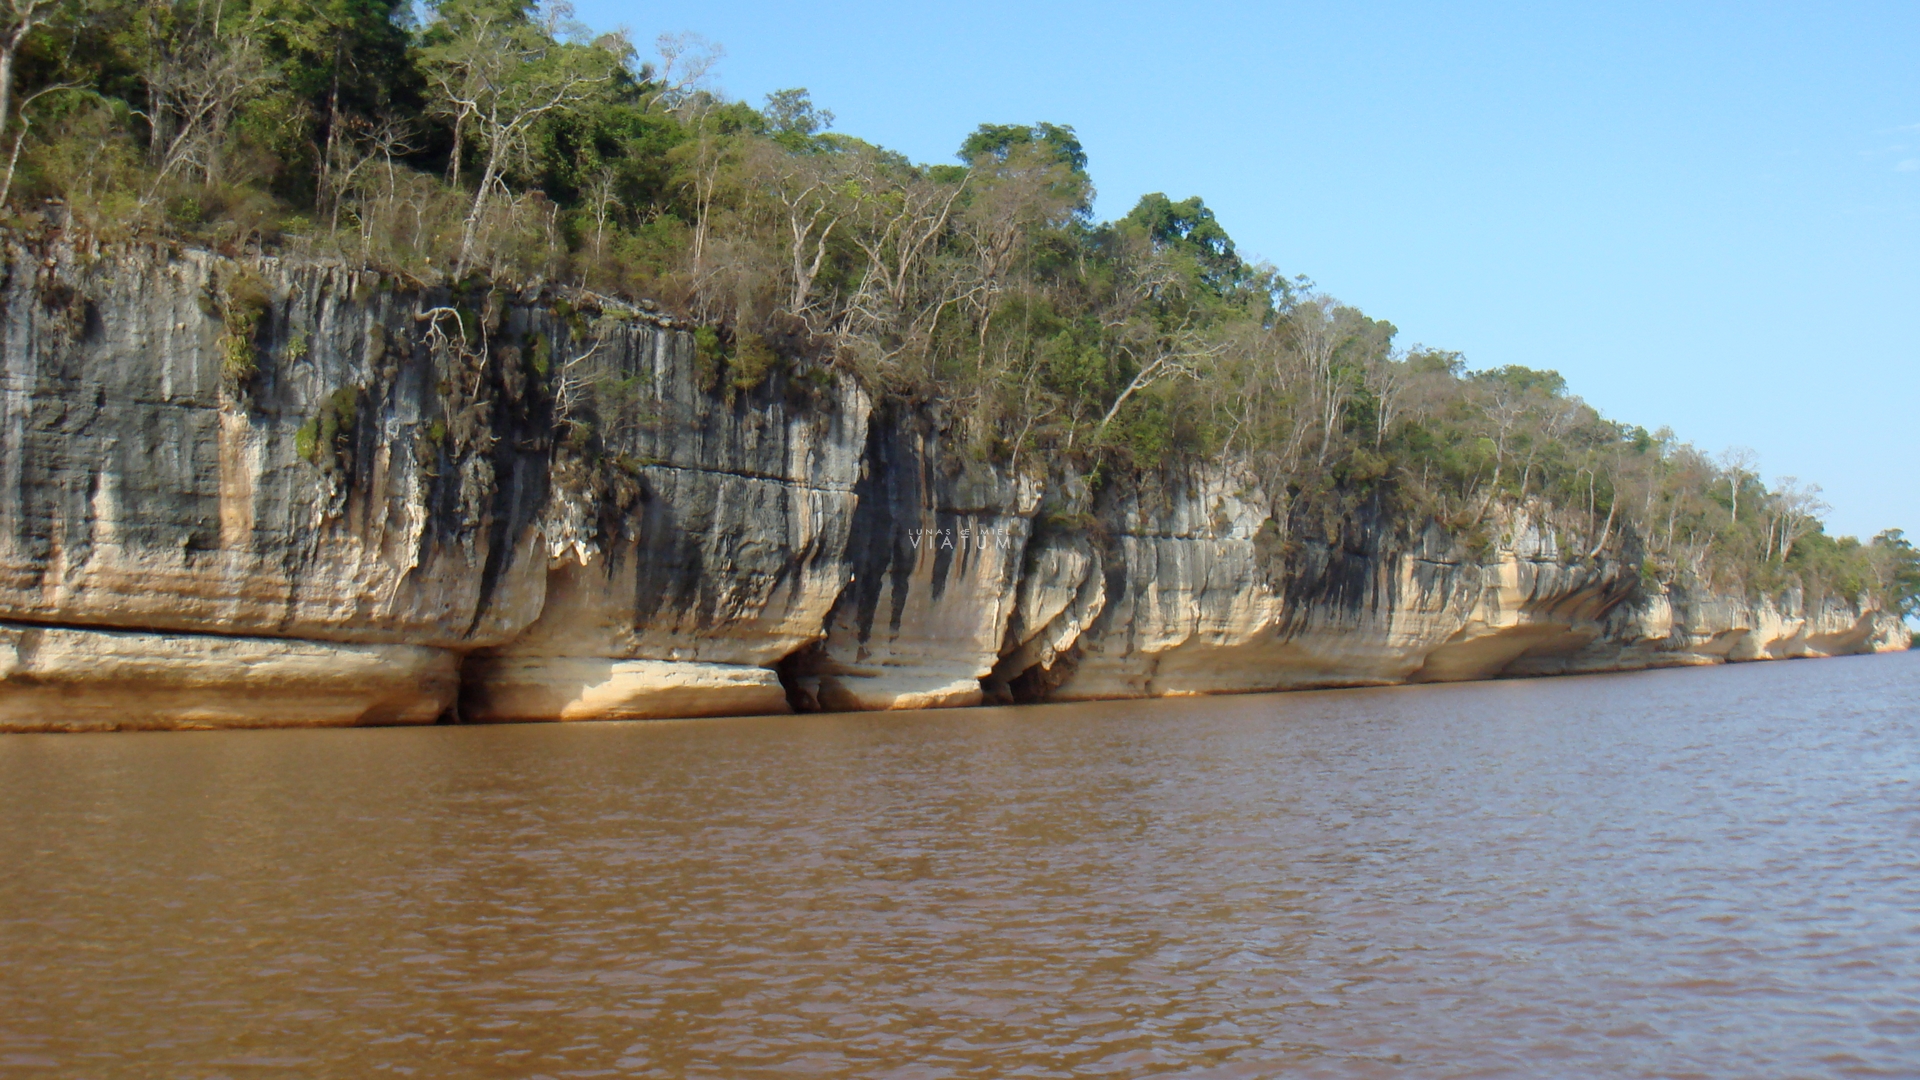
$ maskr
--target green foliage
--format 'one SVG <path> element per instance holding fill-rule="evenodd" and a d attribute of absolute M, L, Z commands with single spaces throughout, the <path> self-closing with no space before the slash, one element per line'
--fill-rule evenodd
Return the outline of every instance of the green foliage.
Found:
<path fill-rule="evenodd" d="M 295 434 L 295 452 L 303 460 L 317 464 L 316 454 L 319 444 L 319 417 L 310 417 L 297 428 Z"/>
<path fill-rule="evenodd" d="M 759 334 L 745 330 L 738 336 L 730 368 L 730 384 L 735 390 L 750 391 L 759 387 L 780 364 L 780 358 L 766 340 Z"/>
<path fill-rule="evenodd" d="M 766 104 L 762 112 L 769 133 L 777 143 L 792 151 L 803 152 L 819 147 L 816 137 L 830 129 L 835 118 L 831 111 L 818 109 L 811 100 L 810 92 L 804 88 L 778 90 L 765 96 Z"/>
<path fill-rule="evenodd" d="M 1875 536 L 1868 548 L 1868 563 L 1874 584 L 1885 609 L 1910 619 L 1920 618 L 1920 551 L 1897 529 L 1889 529 Z"/>
<path fill-rule="evenodd" d="M 224 388 L 230 395 L 239 396 L 258 371 L 255 349 L 250 338 L 230 331 L 220 339 L 221 373 Z"/>
<path fill-rule="evenodd" d="M 342 387 L 326 397 L 314 415 L 308 418 L 295 432 L 295 448 L 298 455 L 324 471 L 332 471 L 343 466 L 351 458 L 350 449 L 353 438 L 359 397 L 361 389 L 357 387 Z"/>
<path fill-rule="evenodd" d="M 1558 372 L 1549 370 L 1536 370 L 1517 365 L 1508 365 L 1479 372 L 1474 375 L 1475 379 L 1486 384 L 1497 385 L 1523 393 L 1559 397 L 1566 393 L 1566 382 Z"/>
<path fill-rule="evenodd" d="M 713 326 L 700 326 L 694 331 L 696 384 L 704 392 L 712 392 L 718 385 L 725 352 L 718 332 Z"/>
<path fill-rule="evenodd" d="M 984 156 L 1006 161 L 1016 147 L 1036 146 L 1044 148 L 1048 155 L 1071 170 L 1075 175 L 1085 178 L 1089 160 L 1072 126 L 1042 122 L 1034 125 L 983 124 L 963 142 L 958 155 L 962 160 L 970 163 Z"/>
<path fill-rule="evenodd" d="M 552 343 L 545 335 L 535 333 L 530 336 L 523 354 L 528 368 L 535 376 L 544 378 L 551 371 Z"/>
<path fill-rule="evenodd" d="M 1128 224 L 1141 227 L 1154 242 L 1186 253 L 1206 269 L 1212 279 L 1233 277 L 1243 269 L 1231 238 L 1198 196 L 1175 203 L 1159 192 L 1144 196 L 1124 220 Z"/>
<path fill-rule="evenodd" d="M 271 310 L 271 294 L 263 281 L 249 270 L 239 269 L 227 276 L 221 287 L 217 306 L 224 327 L 217 344 L 220 352 L 223 386 L 230 395 L 238 396 L 257 373 L 257 340 L 261 321 Z"/>
<path fill-rule="evenodd" d="M 1109 383 L 1112 373 L 1111 364 L 1096 344 L 1086 341 L 1072 329 L 1064 329 L 1041 343 L 1039 362 L 1043 378 L 1050 389 L 1070 397 L 1096 397 Z"/>
<path fill-rule="evenodd" d="M 1160 466 L 1176 450 L 1174 423 L 1164 403 L 1149 401 L 1128 415 L 1126 419 L 1116 426 L 1115 440 L 1137 468 L 1150 469 Z"/>
<path fill-rule="evenodd" d="M 357 403 L 360 390 L 355 387 L 344 387 L 335 391 L 330 398 L 333 414 L 337 419 L 339 432 L 350 433 L 354 425 L 357 413 Z"/>
<path fill-rule="evenodd" d="M 983 124 L 963 141 L 957 155 L 960 160 L 977 168 L 1006 167 L 1024 158 L 1059 168 L 1065 174 L 1052 185 L 1056 195 L 1061 196 L 1076 216 L 1084 220 L 1091 218 L 1094 190 L 1088 171 L 1089 159 L 1072 126 L 1041 122 L 1033 125 Z M 964 173 L 950 177 L 957 181 Z"/>

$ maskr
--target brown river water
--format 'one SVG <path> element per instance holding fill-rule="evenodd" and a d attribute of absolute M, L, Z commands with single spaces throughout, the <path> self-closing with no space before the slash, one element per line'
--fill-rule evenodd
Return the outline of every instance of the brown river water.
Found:
<path fill-rule="evenodd" d="M 1920 1077 L 1920 654 L 1713 669 L 1399 689 L 899 714 L 615 724 L 0 737 L 0 1077 L 1537 1077 Z"/>

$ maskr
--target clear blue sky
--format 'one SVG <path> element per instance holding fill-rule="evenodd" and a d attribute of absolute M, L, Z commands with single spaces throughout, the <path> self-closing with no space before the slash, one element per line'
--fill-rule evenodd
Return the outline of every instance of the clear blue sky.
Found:
<path fill-rule="evenodd" d="M 600 29 L 625 24 L 643 44 L 662 31 L 695 31 L 725 46 L 718 87 L 755 105 L 771 90 L 802 85 L 839 117 L 835 128 L 926 161 L 945 161 L 977 123 L 1045 120 L 1075 125 L 1089 153 L 1103 218 L 1123 214 L 1142 193 L 1201 194 L 1242 248 L 1401 328 L 1399 341 L 1460 349 L 1475 368 L 1513 363 L 1560 369 L 1576 392 L 1615 418 L 1674 430 L 1710 451 L 1738 443 L 1758 450 L 1767 477 L 1790 474 L 1826 487 L 1833 531 L 1865 535 L 1891 525 L 1920 536 L 1920 437 L 1920 53 L 1920 4 L 1603 4 L 1224 3 L 1205 7 L 974 0 L 963 4 L 708 1 L 679 7 L 577 0 L 579 17 Z"/>

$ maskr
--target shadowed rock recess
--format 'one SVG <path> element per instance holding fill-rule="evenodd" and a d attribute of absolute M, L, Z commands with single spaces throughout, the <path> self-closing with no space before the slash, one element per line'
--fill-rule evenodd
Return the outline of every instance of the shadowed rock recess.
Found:
<path fill-rule="evenodd" d="M 1909 640 L 1899 619 L 1839 601 L 1700 595 L 1642 580 L 1629 536 L 1595 559 L 1563 550 L 1537 507 L 1496 507 L 1495 546 L 1477 557 L 1437 524 L 1397 519 L 1375 502 L 1331 513 L 1292 505 L 1233 460 L 1091 485 L 1055 462 L 1012 469 L 976 460 L 946 438 L 938 410 L 873 401 L 849 378 L 798 362 L 756 380 L 736 375 L 667 317 L 562 290 L 428 289 L 346 266 L 151 247 L 10 240 L 4 254 L 4 430 L 0 432 L 0 731 L 657 718 L 1242 692 L 1596 671 L 1892 650 Z"/>

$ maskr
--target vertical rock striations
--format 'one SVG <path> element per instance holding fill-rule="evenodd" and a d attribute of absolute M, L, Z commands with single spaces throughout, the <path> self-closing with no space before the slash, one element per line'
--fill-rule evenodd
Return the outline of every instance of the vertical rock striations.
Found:
<path fill-rule="evenodd" d="M 1091 489 L 1058 467 L 1044 478 L 973 458 L 930 409 L 874 403 L 849 379 L 800 363 L 740 372 L 672 321 L 597 298 L 541 289 L 431 288 L 336 264 L 14 237 L 6 241 L 0 324 L 0 730 L 631 718 L 1193 694 L 1550 674 L 1874 651 L 1906 646 L 1899 620 L 1834 599 L 1704 595 L 1642 583 L 1626 546 L 1592 559 L 1565 553 L 1533 507 L 1499 507 L 1494 549 L 1477 555 L 1436 525 L 1399 520 L 1377 503 L 1333 514 L 1289 504 L 1231 461 Z"/>
<path fill-rule="evenodd" d="M 418 313 L 423 302 L 369 273 L 330 265 L 223 259 L 205 252 L 14 241 L 7 243 L 0 295 L 4 407 L 0 430 L 0 617 L 26 646 L 0 689 L 6 727 L 40 727 L 432 721 L 450 703 L 459 651 L 513 637 L 542 607 L 545 566 L 529 559 L 547 486 L 546 418 L 515 391 L 524 380 L 459 350 L 430 348 Z"/>
<path fill-rule="evenodd" d="M 598 416 L 605 427 L 595 460 L 561 446 L 538 558 L 548 565 L 545 609 L 511 641 L 469 658 L 462 716 L 468 720 L 621 719 L 788 711 L 787 694 L 773 667 L 816 639 L 850 575 L 849 555 L 870 409 L 865 395 L 850 380 L 783 371 L 750 394 L 722 395 L 700 388 L 692 335 L 647 323 L 606 336 L 603 361 L 627 400 L 607 402 Z"/>
<path fill-rule="evenodd" d="M 787 664 L 788 677 L 804 707 L 837 710 L 918 708 L 978 704 L 982 698 L 981 679 L 993 671 L 1020 580 L 1021 564 L 1039 494 L 1037 483 L 969 459 L 944 442 L 932 419 L 903 409 L 878 415 L 869 436 L 865 474 L 859 489 L 850 549 L 852 572 L 826 622 L 824 638 Z"/>

